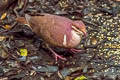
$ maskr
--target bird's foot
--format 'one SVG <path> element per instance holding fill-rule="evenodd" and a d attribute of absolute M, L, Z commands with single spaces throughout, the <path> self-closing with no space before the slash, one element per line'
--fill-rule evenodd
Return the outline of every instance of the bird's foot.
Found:
<path fill-rule="evenodd" d="M 55 59 L 57 63 L 58 58 L 65 61 L 67 59 L 59 55 L 55 52 L 49 47 L 48 49 L 55 55 Z"/>
<path fill-rule="evenodd" d="M 58 59 L 58 58 L 65 61 L 67 59 L 61 56 L 56 53 L 52 53 L 55 55 L 56 62 Z"/>
<path fill-rule="evenodd" d="M 74 53 L 78 53 L 86 51 L 84 50 L 80 50 L 72 48 L 73 49 L 69 49 Z"/>

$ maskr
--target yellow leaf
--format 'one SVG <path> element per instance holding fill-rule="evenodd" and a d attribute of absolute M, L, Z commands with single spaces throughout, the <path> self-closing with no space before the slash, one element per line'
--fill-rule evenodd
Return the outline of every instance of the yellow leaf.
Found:
<path fill-rule="evenodd" d="M 86 80 L 88 79 L 84 76 L 82 75 L 78 77 L 73 80 Z"/>
<path fill-rule="evenodd" d="M 1 26 L 5 29 L 10 30 L 11 26 L 10 25 Z"/>
<path fill-rule="evenodd" d="M 21 56 L 27 56 L 28 52 L 27 49 L 22 49 L 21 47 L 20 52 Z"/>
<path fill-rule="evenodd" d="M 7 15 L 7 13 L 3 13 L 1 17 L 1 20 L 5 19 Z"/>

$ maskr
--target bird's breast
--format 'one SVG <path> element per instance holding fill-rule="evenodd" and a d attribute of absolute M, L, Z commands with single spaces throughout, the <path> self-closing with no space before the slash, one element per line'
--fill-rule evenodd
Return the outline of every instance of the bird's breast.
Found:
<path fill-rule="evenodd" d="M 73 29 L 71 32 L 71 36 L 72 34 L 70 41 L 68 42 L 68 46 L 72 48 L 73 48 L 77 46 L 78 46 L 81 40 L 82 35 L 78 35 Z"/>

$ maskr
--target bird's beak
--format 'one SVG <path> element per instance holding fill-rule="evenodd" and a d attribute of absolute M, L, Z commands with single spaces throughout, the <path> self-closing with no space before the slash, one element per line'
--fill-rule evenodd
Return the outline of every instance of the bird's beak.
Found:
<path fill-rule="evenodd" d="M 82 31 L 85 37 L 87 36 L 87 32 L 86 31 Z"/>
<path fill-rule="evenodd" d="M 86 28 L 83 22 L 81 21 L 74 21 L 73 25 L 75 25 L 71 27 L 75 30 L 77 30 L 77 32 L 83 32 L 82 33 L 82 34 L 85 38 L 87 35 L 87 33 Z M 78 30 L 79 30 L 80 31 L 78 31 Z"/>

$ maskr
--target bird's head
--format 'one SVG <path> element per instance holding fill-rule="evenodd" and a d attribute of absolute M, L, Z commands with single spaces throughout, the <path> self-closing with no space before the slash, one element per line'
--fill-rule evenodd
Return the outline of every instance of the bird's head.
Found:
<path fill-rule="evenodd" d="M 76 33 L 80 35 L 84 35 L 86 38 L 87 33 L 86 28 L 83 22 L 81 21 L 74 21 L 72 27 L 72 28 Z"/>

